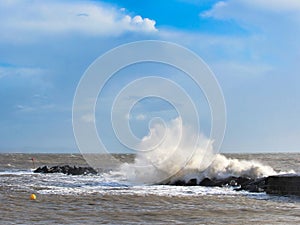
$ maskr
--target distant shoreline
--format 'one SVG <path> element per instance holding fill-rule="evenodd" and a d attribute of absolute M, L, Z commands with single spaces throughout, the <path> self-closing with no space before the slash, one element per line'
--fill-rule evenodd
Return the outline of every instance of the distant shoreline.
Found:
<path fill-rule="evenodd" d="M 62 153 L 56 152 L 0 152 L 0 156 L 2 154 L 15 154 L 34 155 L 83 155 L 83 154 L 76 152 L 78 153 L 60 152 Z M 226 155 L 243 155 L 247 154 L 252 155 L 273 154 L 299 154 L 300 152 L 300 151 L 298 152 L 252 152 L 239 152 L 241 153 L 235 152 L 228 152 L 222 153 L 224 152 L 219 152 L 219 154 Z M 137 155 L 133 153 L 129 153 L 123 152 L 125 153 L 111 153 L 109 154 L 116 155 Z M 106 155 L 102 153 L 86 153 L 84 154 L 91 155 L 96 154 L 96 155 L 100 154 L 101 155 Z"/>

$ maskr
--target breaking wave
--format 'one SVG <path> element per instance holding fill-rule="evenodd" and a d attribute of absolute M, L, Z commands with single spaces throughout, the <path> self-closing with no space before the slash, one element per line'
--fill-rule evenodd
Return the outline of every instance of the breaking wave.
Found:
<path fill-rule="evenodd" d="M 174 183 L 179 180 L 183 180 L 187 182 L 191 179 L 197 179 L 198 183 L 205 178 L 216 179 L 223 179 L 231 176 L 240 177 L 248 177 L 254 179 L 279 174 L 270 166 L 266 165 L 254 160 L 243 160 L 228 158 L 221 154 L 214 153 L 213 148 L 213 140 L 208 139 L 203 135 L 199 135 L 198 141 L 196 146 L 190 146 L 190 139 L 194 134 L 189 127 L 182 126 L 182 132 L 180 137 L 179 130 L 181 122 L 181 118 L 177 118 L 169 123 L 165 131 L 165 138 L 164 142 L 151 151 L 141 152 L 137 153 L 134 163 L 125 163 L 120 166 L 120 171 L 129 183 L 148 184 L 167 184 Z M 158 125 L 151 128 L 149 135 L 143 138 L 140 144 L 142 147 L 153 146 L 153 143 L 149 143 L 149 140 L 159 140 L 158 136 L 162 133 L 162 127 Z M 174 145 L 181 136 L 181 145 Z M 294 171 L 290 171 L 287 173 L 294 173 Z"/>

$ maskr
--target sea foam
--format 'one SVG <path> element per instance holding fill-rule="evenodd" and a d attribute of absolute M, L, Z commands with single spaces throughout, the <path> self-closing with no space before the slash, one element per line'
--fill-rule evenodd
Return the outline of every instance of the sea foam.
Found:
<path fill-rule="evenodd" d="M 229 158 L 221 154 L 217 154 L 213 148 L 213 140 L 206 138 L 203 134 L 199 135 L 195 146 L 190 139 L 195 140 L 195 134 L 190 127 L 184 126 L 180 126 L 182 122 L 180 118 L 176 118 L 165 127 L 158 125 L 154 125 L 149 134 L 141 140 L 140 146 L 146 148 L 155 145 L 148 140 L 154 141 L 161 140 L 162 134 L 163 133 L 164 140 L 151 151 L 141 151 L 137 153 L 134 163 L 125 163 L 121 165 L 120 170 L 123 175 L 130 183 L 155 184 L 166 184 L 175 182 L 178 180 L 183 180 L 187 181 L 191 179 L 195 179 L 199 182 L 205 178 L 216 179 L 226 178 L 231 176 L 240 177 L 248 177 L 253 179 L 278 174 L 271 166 L 266 165 L 254 160 L 241 160 Z M 294 171 L 288 171 L 291 173 Z"/>

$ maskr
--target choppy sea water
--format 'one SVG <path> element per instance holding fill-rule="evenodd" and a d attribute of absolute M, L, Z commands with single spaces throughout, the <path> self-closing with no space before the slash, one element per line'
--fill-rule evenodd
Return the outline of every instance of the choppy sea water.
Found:
<path fill-rule="evenodd" d="M 80 155 L 64 154 L 0 154 L 0 224 L 130 224 L 238 224 L 300 224 L 300 197 L 285 197 L 273 196 L 262 193 L 237 192 L 230 188 L 206 187 L 195 186 L 191 187 L 160 185 L 133 185 L 114 176 L 108 176 L 104 174 L 81 176 L 72 176 L 61 174 L 36 174 L 32 172 L 33 167 L 45 165 L 76 165 L 86 166 L 85 162 Z M 294 170 L 296 173 L 300 173 L 300 154 L 236 154 L 226 155 L 227 157 L 245 160 L 256 160 L 271 167 L 277 172 Z M 129 162 L 133 162 L 133 156 L 121 156 Z M 29 199 L 31 193 L 36 194 L 37 199 L 33 201 Z M 34 157 L 35 165 L 31 162 Z"/>

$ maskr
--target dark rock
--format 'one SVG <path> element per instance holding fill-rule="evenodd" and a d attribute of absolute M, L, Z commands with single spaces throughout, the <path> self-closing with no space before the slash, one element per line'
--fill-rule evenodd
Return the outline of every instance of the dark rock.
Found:
<path fill-rule="evenodd" d="M 193 178 L 195 179 L 191 179 L 185 184 L 188 186 L 196 186 L 198 182 L 197 183 L 197 179 Z"/>
<path fill-rule="evenodd" d="M 46 166 L 42 167 L 40 167 L 35 170 L 34 172 L 37 173 L 47 173 L 48 171 L 48 167 Z"/>
<path fill-rule="evenodd" d="M 187 182 L 183 180 L 177 180 L 174 182 L 162 183 L 160 184 L 168 185 L 183 186 L 197 186 L 198 184 L 198 182 L 196 178 L 192 178 L 194 179 L 191 179 L 188 181 Z"/>
<path fill-rule="evenodd" d="M 261 178 L 254 180 L 250 182 L 247 182 L 241 185 L 241 190 L 245 190 L 251 192 L 264 192 L 265 190 L 265 179 L 267 178 Z"/>
<path fill-rule="evenodd" d="M 261 192 L 265 191 L 266 186 L 265 181 L 266 178 L 254 179 L 246 177 L 236 177 L 232 176 L 222 179 L 215 179 L 205 178 L 201 181 L 198 183 L 197 179 L 192 179 L 187 182 L 186 182 L 182 180 L 178 180 L 170 184 L 171 185 L 184 186 L 197 186 L 195 185 L 210 187 L 224 187 L 228 186 L 236 188 L 234 189 L 238 191 L 239 191 L 243 190 L 251 192 Z"/>
<path fill-rule="evenodd" d="M 232 177 L 229 177 L 222 179 L 215 180 L 216 186 L 222 187 L 223 186 L 235 186 L 239 185 L 237 183 L 237 177 L 236 177 L 230 176 Z"/>
<path fill-rule="evenodd" d="M 248 177 L 239 177 L 236 179 L 237 185 L 243 186 L 241 185 L 245 185 L 249 183 L 254 181 L 255 180 Z"/>
<path fill-rule="evenodd" d="M 208 186 L 209 187 L 218 186 L 216 182 L 208 178 L 204 178 L 199 184 L 201 186 Z"/>
<path fill-rule="evenodd" d="M 54 166 L 49 168 L 46 166 L 40 167 L 35 170 L 34 173 L 62 173 L 70 175 L 82 175 L 93 174 L 97 174 L 97 171 L 91 167 L 75 167 L 77 166 L 72 167 L 68 165 L 64 165 L 66 166 Z"/>
<path fill-rule="evenodd" d="M 186 186 L 186 182 L 182 180 L 178 180 L 173 183 L 170 183 L 170 185 L 181 186 Z"/>
<path fill-rule="evenodd" d="M 292 174 L 288 174 L 284 175 L 272 176 L 254 179 L 247 177 L 235 177 L 233 176 L 222 179 L 216 179 L 204 178 L 198 185 L 197 179 L 192 179 L 187 182 L 180 180 L 174 182 L 169 185 L 191 186 L 195 186 L 197 185 L 209 187 L 222 187 L 227 186 L 234 187 L 236 191 L 261 192 L 266 192 L 267 194 L 284 195 L 293 195 L 300 196 L 300 176 Z"/>
<path fill-rule="evenodd" d="M 266 178 L 265 183 L 265 189 L 267 194 L 286 195 L 291 195 L 300 196 L 300 177 L 299 175 L 289 174 L 285 174 L 287 175 L 270 176 Z"/>
<path fill-rule="evenodd" d="M 254 181 L 253 179 L 245 177 L 236 177 L 232 176 L 222 179 L 213 179 L 205 178 L 198 184 L 201 186 L 213 186 L 217 187 L 230 186 L 234 187 L 241 186 L 250 182 Z"/>

